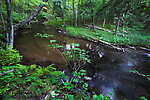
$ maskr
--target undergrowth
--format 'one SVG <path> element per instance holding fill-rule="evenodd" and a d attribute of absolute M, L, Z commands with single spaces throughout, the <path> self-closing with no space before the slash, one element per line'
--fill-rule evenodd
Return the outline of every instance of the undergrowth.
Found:
<path fill-rule="evenodd" d="M 121 36 L 111 33 L 100 30 L 94 30 L 94 31 L 89 29 L 81 28 L 73 27 L 69 26 L 65 29 L 68 31 L 68 35 L 69 34 L 85 38 L 90 39 L 90 37 L 92 37 L 98 39 L 103 40 L 110 43 L 114 43 L 120 45 L 126 45 L 137 46 L 141 46 L 145 47 L 150 48 L 150 35 L 146 33 L 145 33 L 140 32 L 142 31 L 130 30 L 128 34 L 124 34 L 124 36 Z"/>

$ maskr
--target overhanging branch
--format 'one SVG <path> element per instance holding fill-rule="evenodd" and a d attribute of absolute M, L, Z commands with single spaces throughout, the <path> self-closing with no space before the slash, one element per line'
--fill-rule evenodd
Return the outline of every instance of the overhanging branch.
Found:
<path fill-rule="evenodd" d="M 16 31 L 22 27 L 29 22 L 36 16 L 38 15 L 38 14 L 42 9 L 44 5 L 44 4 L 41 3 L 36 10 L 37 11 L 32 12 L 26 19 L 19 23 L 14 26 L 14 31 Z M 47 2 L 49 0 L 43 0 L 43 2 Z"/>

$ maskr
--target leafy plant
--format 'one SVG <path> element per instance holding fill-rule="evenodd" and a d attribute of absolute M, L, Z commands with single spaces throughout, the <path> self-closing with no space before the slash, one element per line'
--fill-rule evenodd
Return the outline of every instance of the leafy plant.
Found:
<path fill-rule="evenodd" d="M 142 74 L 140 73 L 136 70 L 132 71 L 129 71 L 139 75 L 144 77 L 148 79 L 149 81 L 150 79 L 150 72 L 149 75 Z"/>
<path fill-rule="evenodd" d="M 2 48 L 0 48 L 0 64 L 4 66 L 4 65 L 7 66 L 14 65 L 20 62 L 20 61 L 22 57 L 23 56 L 20 56 L 19 52 L 17 50 L 11 49 L 9 46 L 6 50 Z"/>
<path fill-rule="evenodd" d="M 144 97 L 140 97 L 140 100 L 149 100 Z"/>
<path fill-rule="evenodd" d="M 64 49 L 63 53 L 67 62 L 69 66 L 72 70 L 72 71 L 76 71 L 77 72 L 85 63 L 86 65 L 86 62 L 90 63 L 90 59 L 87 58 L 87 54 L 88 52 L 84 50 L 82 50 L 78 47 L 81 45 L 73 43 L 69 45 L 69 48 Z"/>
<path fill-rule="evenodd" d="M 8 94 L 13 97 L 16 96 L 28 98 L 32 98 L 39 97 L 39 99 L 42 95 L 43 94 L 48 93 L 48 92 L 53 90 L 54 89 L 54 85 L 53 84 L 59 81 L 60 81 L 61 76 L 65 75 L 62 72 L 58 71 L 53 67 L 52 66 L 54 65 L 51 65 L 45 68 L 43 68 L 40 66 L 33 65 L 29 66 L 26 66 L 18 64 L 19 65 L 13 66 L 2 66 L 2 70 L 0 71 L 1 75 L 0 80 L 1 81 L 0 88 L 0 94 L 6 96 L 4 95 Z"/>
<path fill-rule="evenodd" d="M 111 100 L 108 96 L 104 96 L 101 94 L 97 96 L 96 94 L 94 95 L 93 96 L 93 100 Z"/>
<path fill-rule="evenodd" d="M 53 35 L 44 34 L 40 33 L 38 33 L 34 36 L 36 37 L 40 37 L 41 39 L 46 38 L 53 37 Z"/>

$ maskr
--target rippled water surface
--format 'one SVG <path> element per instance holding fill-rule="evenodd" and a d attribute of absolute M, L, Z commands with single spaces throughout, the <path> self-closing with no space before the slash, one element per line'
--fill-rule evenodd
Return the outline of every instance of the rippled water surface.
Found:
<path fill-rule="evenodd" d="M 125 98 L 128 100 L 137 100 L 142 96 L 144 96 L 150 99 L 150 81 L 149 81 L 145 78 L 136 74 L 129 72 L 132 70 L 137 70 L 141 73 L 145 73 L 146 74 L 150 73 L 150 53 L 146 52 L 131 52 L 125 53 L 114 50 L 106 47 L 99 44 L 96 44 L 85 40 L 72 38 L 70 37 L 64 36 L 60 34 L 56 31 L 54 27 L 50 26 L 44 25 L 38 23 L 32 25 L 32 29 L 22 29 L 18 31 L 17 30 L 17 35 L 15 38 L 15 46 L 20 52 L 23 57 L 22 64 L 30 65 L 33 64 L 37 64 L 43 66 L 45 66 L 54 63 L 58 68 L 62 70 L 66 69 L 64 60 L 56 49 L 51 49 L 48 47 L 49 43 L 49 39 L 40 39 L 36 37 L 34 37 L 35 34 L 40 33 L 45 33 L 53 35 L 52 39 L 56 39 L 58 43 L 65 46 L 73 42 L 75 43 L 79 43 L 81 48 L 85 49 L 90 51 L 89 56 L 90 59 L 91 57 L 92 62 L 91 64 L 87 64 L 86 67 L 88 74 L 88 76 L 92 78 L 92 80 L 87 82 L 92 89 L 94 91 L 98 94 L 101 93 L 105 95 L 107 95 L 114 100 L 124 100 Z"/>

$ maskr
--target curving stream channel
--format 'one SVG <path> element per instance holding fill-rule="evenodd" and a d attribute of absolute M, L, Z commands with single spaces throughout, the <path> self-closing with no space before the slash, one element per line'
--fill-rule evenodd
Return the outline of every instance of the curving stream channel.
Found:
<path fill-rule="evenodd" d="M 53 63 L 61 70 L 66 70 L 65 63 L 61 56 L 55 49 L 51 49 L 47 46 L 50 42 L 46 39 L 41 39 L 34 37 L 35 34 L 40 33 L 45 33 L 53 35 L 52 39 L 56 39 L 58 43 L 65 46 L 66 45 L 74 42 L 75 43 L 79 43 L 81 48 L 85 49 L 90 51 L 89 57 L 92 59 L 92 63 L 87 65 L 86 66 L 87 71 L 87 75 L 92 78 L 92 80 L 87 82 L 92 89 L 97 94 L 101 93 L 108 96 L 113 100 L 124 100 L 125 98 L 128 100 L 137 100 L 142 96 L 147 97 L 145 98 L 150 99 L 150 81 L 149 81 L 145 78 L 136 74 L 129 72 L 132 70 L 137 70 L 141 73 L 147 74 L 150 73 L 150 52 L 137 51 L 133 52 L 129 52 L 125 53 L 117 51 L 113 49 L 85 40 L 68 37 L 58 33 L 54 27 L 46 25 L 43 25 L 39 23 L 36 23 L 32 25 L 32 29 L 21 29 L 17 31 L 17 35 L 15 38 L 15 48 L 20 51 L 21 55 L 23 55 L 23 57 L 22 64 L 31 65 L 31 64 L 35 64 L 43 66 L 46 66 Z M 111 93 L 112 95 L 109 94 Z"/>

